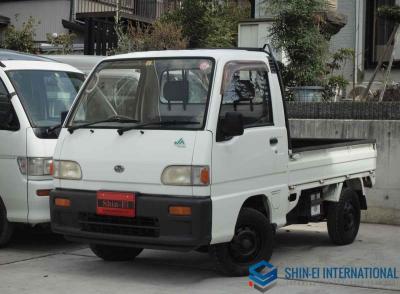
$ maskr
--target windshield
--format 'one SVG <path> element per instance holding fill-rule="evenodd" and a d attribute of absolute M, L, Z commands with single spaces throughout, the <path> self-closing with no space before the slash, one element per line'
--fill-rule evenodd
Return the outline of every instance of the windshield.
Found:
<path fill-rule="evenodd" d="M 90 77 L 75 106 L 67 127 L 89 126 L 93 128 L 115 128 L 140 126 L 155 129 L 162 128 L 185 129 L 201 129 L 204 124 L 214 64 L 212 60 L 201 58 L 170 58 L 166 59 L 144 59 L 109 61 L 100 64 Z"/>
<path fill-rule="evenodd" d="M 61 113 L 69 110 L 84 80 L 84 75 L 77 73 L 55 71 L 35 70 L 16 70 L 6 72 L 14 87 L 31 123 L 32 127 L 37 128 L 48 128 L 61 123 Z"/>

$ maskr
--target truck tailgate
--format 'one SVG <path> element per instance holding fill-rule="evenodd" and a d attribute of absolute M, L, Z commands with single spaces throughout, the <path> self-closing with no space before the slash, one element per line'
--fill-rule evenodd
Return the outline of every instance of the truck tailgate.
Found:
<path fill-rule="evenodd" d="M 377 158 L 376 144 L 372 141 L 360 141 L 353 144 L 349 142 L 340 146 L 340 144 L 334 145 L 320 146 L 316 148 L 294 150 L 289 162 L 289 186 L 295 186 L 304 184 L 321 183 L 326 181 L 333 180 L 340 177 L 356 177 L 365 176 L 376 170 L 376 156 Z"/>

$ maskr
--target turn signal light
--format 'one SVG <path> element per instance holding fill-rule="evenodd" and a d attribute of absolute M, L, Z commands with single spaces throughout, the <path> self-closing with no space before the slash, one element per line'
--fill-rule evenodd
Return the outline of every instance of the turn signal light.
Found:
<path fill-rule="evenodd" d="M 170 206 L 169 209 L 169 213 L 170 215 L 181 216 L 190 216 L 192 213 L 192 208 L 187 206 Z"/>
<path fill-rule="evenodd" d="M 50 191 L 52 190 L 48 189 L 44 189 L 42 190 L 37 190 L 36 192 L 37 196 L 48 196 L 50 195 Z"/>
<path fill-rule="evenodd" d="M 202 168 L 200 174 L 200 180 L 202 184 L 207 185 L 210 183 L 209 170 L 208 168 Z"/>
<path fill-rule="evenodd" d="M 69 199 L 61 198 L 56 198 L 55 201 L 55 205 L 61 207 L 70 207 L 71 201 Z"/>
<path fill-rule="evenodd" d="M 54 173 L 54 163 L 52 160 L 51 163 L 49 165 L 49 171 L 50 175 L 52 175 L 53 177 Z"/>

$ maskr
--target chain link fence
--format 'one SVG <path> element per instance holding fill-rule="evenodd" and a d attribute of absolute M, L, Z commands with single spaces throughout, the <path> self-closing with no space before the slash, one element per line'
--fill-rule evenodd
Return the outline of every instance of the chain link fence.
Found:
<path fill-rule="evenodd" d="M 292 119 L 337 119 L 368 120 L 400 120 L 400 102 L 295 102 L 289 101 L 286 102 L 287 106 L 288 117 Z"/>

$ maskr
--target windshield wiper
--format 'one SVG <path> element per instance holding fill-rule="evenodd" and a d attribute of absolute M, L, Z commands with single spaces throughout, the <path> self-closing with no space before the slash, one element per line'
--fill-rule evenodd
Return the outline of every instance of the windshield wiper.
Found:
<path fill-rule="evenodd" d="M 62 124 L 57 124 L 59 125 L 56 125 L 52 127 L 48 127 L 46 128 L 46 132 L 47 134 L 51 134 L 53 133 L 58 129 L 62 127 Z"/>
<path fill-rule="evenodd" d="M 135 126 L 122 128 L 118 129 L 118 131 L 117 131 L 119 135 L 123 135 L 126 132 L 131 130 L 138 129 L 148 126 L 156 125 L 160 126 L 175 125 L 195 125 L 200 124 L 200 122 L 192 121 L 184 121 L 173 120 L 169 121 L 158 121 L 141 124 Z"/>
<path fill-rule="evenodd" d="M 72 134 L 75 130 L 82 128 L 83 128 L 97 124 L 102 123 L 109 122 L 128 123 L 136 123 L 140 122 L 140 121 L 123 116 L 120 116 L 116 115 L 118 116 L 113 116 L 106 119 L 93 122 L 79 125 L 75 126 L 68 127 L 68 131 Z"/>

